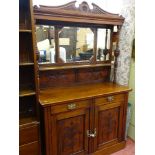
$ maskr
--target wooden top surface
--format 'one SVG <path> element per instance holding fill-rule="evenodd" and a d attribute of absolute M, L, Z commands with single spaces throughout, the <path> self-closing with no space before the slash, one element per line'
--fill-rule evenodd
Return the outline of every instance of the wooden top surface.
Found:
<path fill-rule="evenodd" d="M 121 86 L 116 84 L 110 83 L 95 83 L 93 84 L 89 84 L 73 86 L 65 87 L 50 88 L 43 90 L 40 91 L 39 100 L 41 105 L 44 106 L 52 105 L 64 102 L 79 100 L 86 99 L 87 97 L 87 99 L 98 96 L 105 96 L 105 95 L 121 93 L 131 91 L 131 90 L 129 87 L 125 86 Z"/>

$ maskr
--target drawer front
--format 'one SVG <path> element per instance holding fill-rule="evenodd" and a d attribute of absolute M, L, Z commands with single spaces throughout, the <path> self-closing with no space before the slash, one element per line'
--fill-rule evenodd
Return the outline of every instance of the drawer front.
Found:
<path fill-rule="evenodd" d="M 96 98 L 95 101 L 95 105 L 99 105 L 112 103 L 117 102 L 124 101 L 125 95 L 123 94 L 119 94 L 115 95 L 112 95 L 101 97 Z"/>
<path fill-rule="evenodd" d="M 28 127 L 27 127 L 20 129 L 19 134 L 19 144 L 22 145 L 28 143 L 30 143 L 34 141 L 38 141 L 38 135 L 39 125 L 35 124 L 37 125 L 35 125 Z"/>
<path fill-rule="evenodd" d="M 38 148 L 39 145 L 37 141 L 23 145 L 19 147 L 19 155 L 39 155 L 39 146 Z"/>
<path fill-rule="evenodd" d="M 89 100 L 86 100 L 82 101 L 77 101 L 73 102 L 75 101 L 66 103 L 59 105 L 51 106 L 51 113 L 54 114 L 63 112 L 67 112 L 83 108 L 85 108 L 89 107 L 89 105 L 91 101 Z"/>

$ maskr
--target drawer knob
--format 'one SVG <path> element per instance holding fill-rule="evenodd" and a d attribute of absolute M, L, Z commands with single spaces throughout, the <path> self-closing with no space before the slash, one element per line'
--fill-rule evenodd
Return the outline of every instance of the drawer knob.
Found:
<path fill-rule="evenodd" d="M 76 109 L 76 107 L 77 107 L 75 103 L 71 103 L 73 104 L 68 104 L 68 109 L 71 110 Z"/>
<path fill-rule="evenodd" d="M 114 97 L 112 96 L 108 96 L 110 97 L 107 97 L 108 102 L 112 102 L 114 99 Z"/>

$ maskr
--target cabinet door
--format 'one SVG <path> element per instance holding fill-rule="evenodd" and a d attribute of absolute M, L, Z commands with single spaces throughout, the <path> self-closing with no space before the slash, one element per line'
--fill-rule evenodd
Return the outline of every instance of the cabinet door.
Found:
<path fill-rule="evenodd" d="M 88 153 L 88 143 L 87 130 L 89 130 L 89 109 L 85 108 L 84 109 L 80 109 L 72 111 L 60 113 L 55 115 L 51 116 L 51 120 L 52 140 L 51 139 L 52 145 L 52 155 L 69 155 L 73 154 L 80 155 L 84 155 Z"/>
<path fill-rule="evenodd" d="M 119 101 L 121 102 L 112 103 L 108 104 L 99 105 L 95 107 L 95 126 L 97 135 L 96 136 L 94 140 L 94 143 L 95 151 L 100 150 L 107 147 L 117 143 L 121 141 L 122 131 L 123 112 L 123 102 Z"/>

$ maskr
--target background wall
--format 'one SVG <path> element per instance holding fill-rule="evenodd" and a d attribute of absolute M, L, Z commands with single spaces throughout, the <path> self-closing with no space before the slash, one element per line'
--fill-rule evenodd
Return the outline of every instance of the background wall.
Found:
<path fill-rule="evenodd" d="M 124 18 L 125 16 L 125 21 L 122 27 L 120 34 L 120 41 L 119 45 L 120 51 L 120 56 L 118 58 L 118 65 L 117 78 L 117 82 L 122 85 L 128 85 L 129 79 L 130 65 L 131 61 L 132 43 L 135 36 L 135 26 L 134 28 L 135 22 L 135 7 L 134 0 L 124 0 L 122 9 L 121 10 L 121 14 Z"/>
<path fill-rule="evenodd" d="M 129 125 L 128 136 L 134 140 L 135 140 L 135 61 L 133 58 L 131 61 L 130 73 L 129 82 L 129 87 L 132 88 L 132 92 L 130 92 L 129 97 L 129 103 L 131 103 L 131 118 L 130 123 Z"/>

